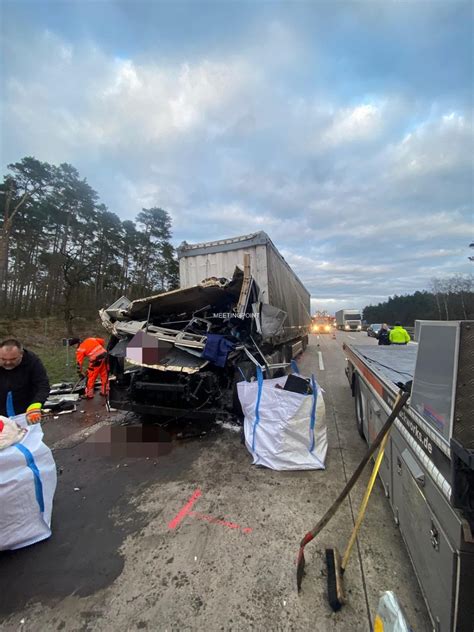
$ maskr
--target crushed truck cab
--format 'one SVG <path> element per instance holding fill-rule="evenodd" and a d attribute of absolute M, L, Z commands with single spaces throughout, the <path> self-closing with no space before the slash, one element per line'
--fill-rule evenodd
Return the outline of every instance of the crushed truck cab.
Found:
<path fill-rule="evenodd" d="M 108 348 L 110 364 L 109 401 L 113 408 L 132 411 L 156 420 L 213 418 L 218 414 L 240 414 L 236 384 L 243 379 L 250 380 L 259 366 L 269 376 L 275 376 L 285 371 L 290 361 L 307 346 L 310 317 L 310 295 L 265 233 L 261 232 L 237 238 L 195 245 L 182 244 L 179 250 L 181 288 L 132 301 L 123 297 L 100 314 L 103 325 L 110 335 Z"/>

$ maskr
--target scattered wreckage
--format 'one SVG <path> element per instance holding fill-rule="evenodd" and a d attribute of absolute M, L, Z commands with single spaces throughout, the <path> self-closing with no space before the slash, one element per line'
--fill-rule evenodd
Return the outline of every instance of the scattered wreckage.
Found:
<path fill-rule="evenodd" d="M 239 381 L 253 379 L 259 366 L 267 378 L 283 375 L 291 360 L 307 346 L 310 320 L 310 295 L 264 232 L 251 235 L 193 246 L 184 243 L 179 249 L 181 289 L 130 301 L 124 297 L 100 312 L 101 322 L 110 335 L 108 346 L 110 368 L 109 399 L 111 408 L 131 411 L 156 420 L 215 418 L 218 414 L 241 414 L 236 385 Z M 202 269 L 214 274 L 199 282 L 195 282 Z"/>
<path fill-rule="evenodd" d="M 85 391 L 86 378 L 80 378 L 75 382 L 65 381 L 58 383 L 51 384 L 48 397 L 43 407 L 43 412 L 47 414 L 52 414 L 57 415 L 75 412 L 77 409 L 77 405 Z"/>

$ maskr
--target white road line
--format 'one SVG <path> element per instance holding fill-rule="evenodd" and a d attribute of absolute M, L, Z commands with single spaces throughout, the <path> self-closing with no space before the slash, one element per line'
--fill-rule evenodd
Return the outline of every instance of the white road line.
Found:
<path fill-rule="evenodd" d="M 349 335 L 348 336 L 349 338 L 354 339 L 355 339 L 355 336 Z"/>
<path fill-rule="evenodd" d="M 318 351 L 319 361 L 319 366 L 320 370 L 324 370 L 324 365 L 323 361 L 322 352 L 320 351 Z"/>
<path fill-rule="evenodd" d="M 69 448 L 86 441 L 89 436 L 103 427 L 112 425 L 117 422 L 117 419 L 106 419 L 80 430 L 73 434 L 59 440 L 49 446 L 53 450 Z"/>

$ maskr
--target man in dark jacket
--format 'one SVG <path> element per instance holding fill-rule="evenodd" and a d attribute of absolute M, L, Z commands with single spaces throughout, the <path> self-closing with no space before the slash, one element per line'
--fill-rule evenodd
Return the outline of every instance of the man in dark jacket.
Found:
<path fill-rule="evenodd" d="M 25 350 L 20 342 L 15 339 L 7 339 L 0 343 L 0 415 L 11 416 L 26 413 L 28 423 L 36 423 L 41 420 L 41 409 L 49 394 L 50 386 L 46 371 L 40 359 L 33 352 Z"/>
<path fill-rule="evenodd" d="M 391 345 L 389 337 L 390 332 L 388 328 L 387 324 L 383 323 L 379 331 L 377 336 L 378 340 L 378 345 Z"/>

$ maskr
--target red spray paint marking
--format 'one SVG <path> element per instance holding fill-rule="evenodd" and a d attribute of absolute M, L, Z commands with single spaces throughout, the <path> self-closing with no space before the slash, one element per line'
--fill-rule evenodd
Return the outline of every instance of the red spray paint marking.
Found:
<path fill-rule="evenodd" d="M 186 504 L 170 522 L 169 521 L 168 528 L 171 529 L 175 529 L 181 522 L 190 512 L 195 502 L 200 498 L 202 494 L 200 489 L 197 489 Z"/>
<path fill-rule="evenodd" d="M 231 529 L 236 529 L 240 530 L 244 533 L 248 533 L 252 532 L 252 528 L 246 527 L 242 527 L 235 523 L 228 521 L 216 518 L 212 516 L 199 513 L 195 512 L 190 512 L 189 515 L 190 517 L 194 517 L 200 520 L 206 521 L 212 524 L 215 524 L 227 527 Z"/>
<path fill-rule="evenodd" d="M 188 516 L 196 518 L 200 520 L 206 521 L 212 524 L 216 524 L 230 528 L 240 530 L 244 533 L 251 533 L 253 528 L 243 527 L 235 523 L 192 511 L 192 508 L 195 503 L 202 495 L 201 490 L 197 489 L 186 504 L 168 524 L 168 529 L 176 529 L 185 517 Z"/>

